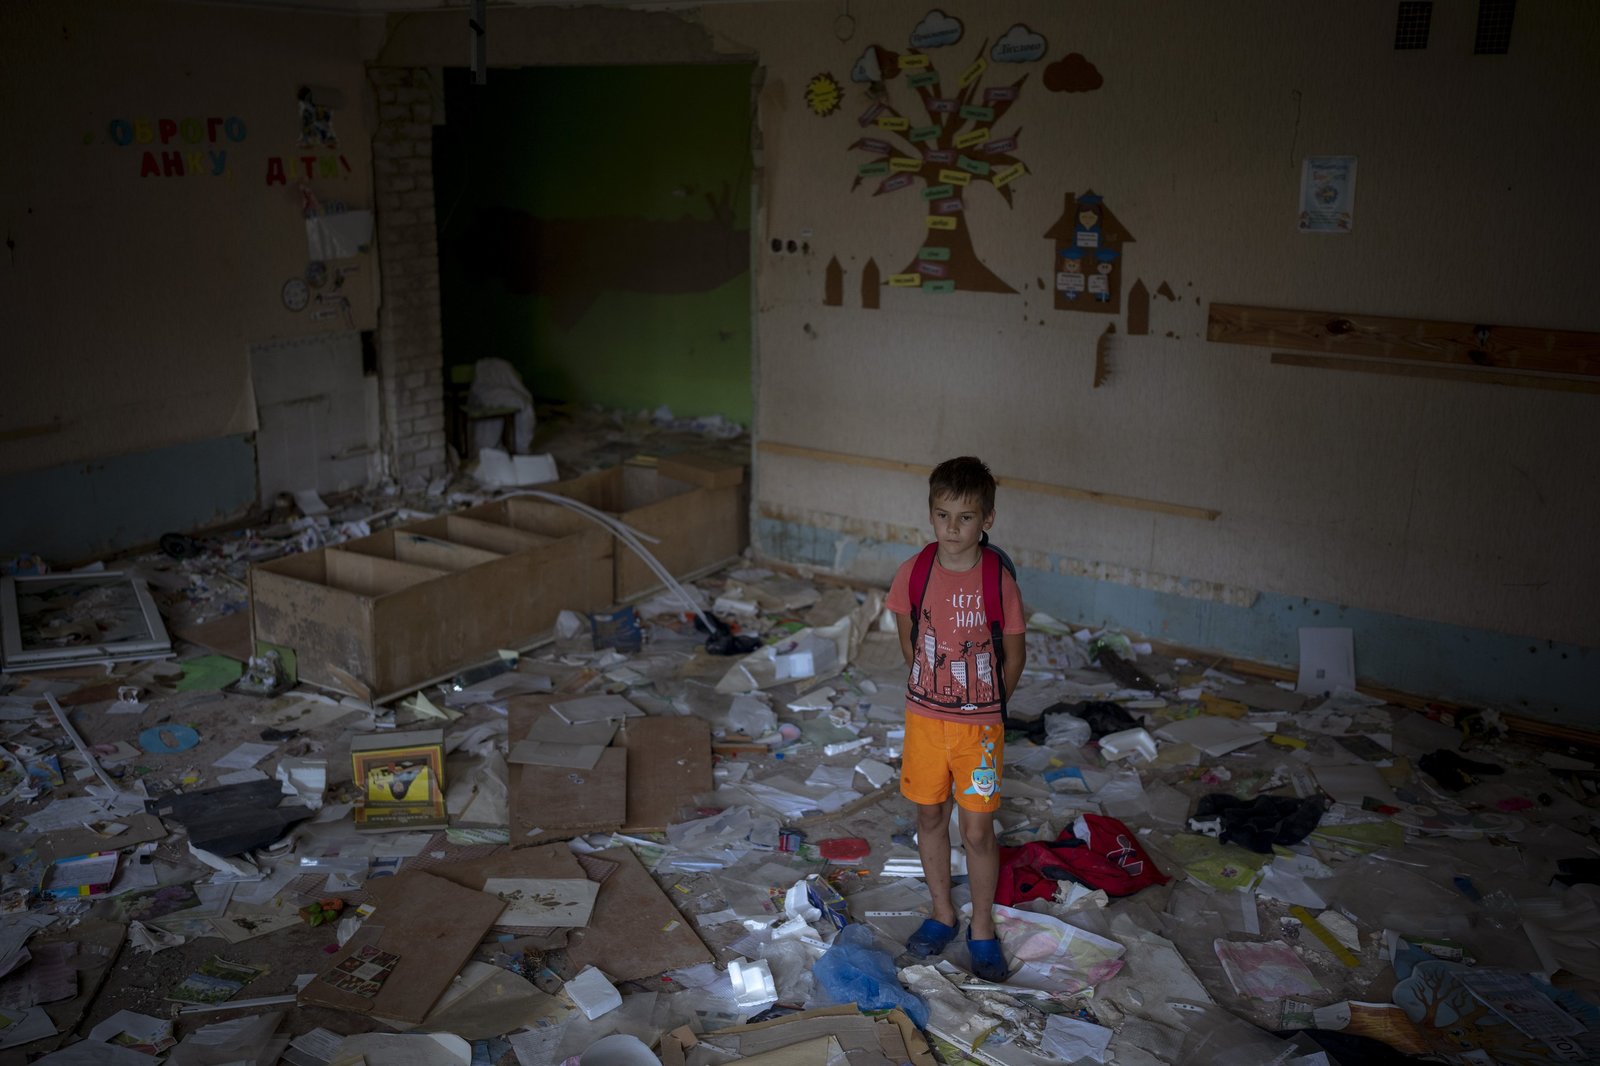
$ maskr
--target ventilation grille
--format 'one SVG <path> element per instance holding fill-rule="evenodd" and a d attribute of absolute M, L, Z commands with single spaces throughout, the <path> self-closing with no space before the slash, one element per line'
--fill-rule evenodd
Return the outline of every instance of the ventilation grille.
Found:
<path fill-rule="evenodd" d="M 1478 13 L 1474 44 L 1474 54 L 1485 55 L 1503 55 L 1509 52 L 1516 0 L 1479 0 Z"/>
<path fill-rule="evenodd" d="M 1406 50 L 1425 49 L 1428 44 L 1433 6 L 1433 0 L 1402 0 L 1398 6 L 1394 45 L 1395 50 Z"/>

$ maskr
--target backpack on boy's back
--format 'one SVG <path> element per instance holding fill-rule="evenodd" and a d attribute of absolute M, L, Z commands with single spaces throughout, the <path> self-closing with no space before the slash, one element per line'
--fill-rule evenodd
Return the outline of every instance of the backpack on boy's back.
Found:
<path fill-rule="evenodd" d="M 1016 581 L 1016 568 L 1009 556 L 1001 549 L 989 543 L 988 534 L 984 531 L 980 540 L 981 592 L 994 660 L 996 686 L 1000 699 L 1002 728 L 1010 728 L 1006 715 L 1007 696 L 1004 680 L 1004 607 L 1000 574 L 1002 566 Z M 930 543 L 921 550 L 910 574 L 908 592 L 911 605 L 912 630 L 911 641 L 915 648 L 922 615 L 922 605 L 938 550 L 938 543 Z"/>

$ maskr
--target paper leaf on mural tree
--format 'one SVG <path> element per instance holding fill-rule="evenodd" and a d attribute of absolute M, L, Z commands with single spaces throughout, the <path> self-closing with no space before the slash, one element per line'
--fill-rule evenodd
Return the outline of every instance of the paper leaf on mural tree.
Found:
<path fill-rule="evenodd" d="M 910 37 L 910 46 L 915 49 L 922 49 L 945 46 L 957 43 L 961 39 L 963 32 L 963 25 L 960 20 L 936 8 L 928 12 L 912 31 Z"/>
<path fill-rule="evenodd" d="M 842 88 L 837 80 L 829 73 L 822 73 L 810 78 L 805 91 L 806 106 L 814 114 L 820 117 L 826 117 L 838 111 L 842 98 Z"/>
<path fill-rule="evenodd" d="M 1021 63 L 1037 61 L 1043 57 L 1047 49 L 1047 41 L 1042 35 L 1019 23 L 1012 26 L 995 44 L 989 56 L 995 62 Z"/>
<path fill-rule="evenodd" d="M 1121 308 L 1121 280 L 1124 269 L 1122 247 L 1136 240 L 1110 210 L 1101 196 L 1087 190 L 1080 196 L 1066 192 L 1063 213 L 1044 235 L 1054 242 L 1055 309 L 1117 314 Z"/>
<path fill-rule="evenodd" d="M 1080 53 L 1071 53 L 1045 67 L 1043 79 L 1046 89 L 1052 92 L 1087 92 L 1099 89 L 1103 84 L 1103 77 L 1094 64 Z"/>
<path fill-rule="evenodd" d="M 970 63 L 957 73 L 941 73 L 929 53 L 914 50 L 895 57 L 897 73 L 916 94 L 921 114 L 904 114 L 889 102 L 887 92 L 873 101 L 857 120 L 873 134 L 856 140 L 849 147 L 868 152 L 875 158 L 857 165 L 852 191 L 870 179 L 876 182 L 874 197 L 903 191 L 920 183 L 926 212 L 919 247 L 910 261 L 891 277 L 902 279 L 895 287 L 914 287 L 931 294 L 965 291 L 1015 293 L 1015 288 L 993 273 L 977 255 L 967 225 L 967 193 L 986 184 L 1011 206 L 1016 180 L 1029 172 L 1016 154 L 1021 128 L 1004 135 L 997 127 L 1019 95 L 1028 75 L 1010 83 L 985 87 L 984 78 L 992 69 L 988 41 L 982 42 Z M 932 18 L 941 12 L 931 12 L 916 32 L 953 31 Z M 914 286 L 908 282 L 913 274 L 922 280 Z"/>

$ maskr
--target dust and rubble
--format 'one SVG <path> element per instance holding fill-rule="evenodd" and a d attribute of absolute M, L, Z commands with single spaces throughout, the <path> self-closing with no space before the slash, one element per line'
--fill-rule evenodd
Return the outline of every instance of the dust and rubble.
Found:
<path fill-rule="evenodd" d="M 926 960 L 904 951 L 929 909 L 911 804 L 898 794 L 907 666 L 881 591 L 747 557 L 702 578 L 603 610 L 561 609 L 549 635 L 386 701 L 307 683 L 294 648 L 259 648 L 249 627 L 248 566 L 492 500 L 483 489 L 434 486 L 204 538 L 178 538 L 115 569 L 145 582 L 171 631 L 175 657 L 16 670 L 0 686 L 6 872 L 0 906 L 0 1047 L 11 1062 L 339 1064 L 384 1061 L 451 1064 L 1228 1063 L 1595 1061 L 1600 1055 L 1600 775 L 1589 751 L 1510 734 L 1491 712 L 1396 702 L 1348 689 L 1311 697 L 1273 673 L 1032 615 L 1024 680 L 1010 700 L 997 831 L 1002 848 L 996 924 L 1011 972 L 999 983 L 972 977 L 963 941 Z M 967 903 L 958 845 L 956 904 Z"/>

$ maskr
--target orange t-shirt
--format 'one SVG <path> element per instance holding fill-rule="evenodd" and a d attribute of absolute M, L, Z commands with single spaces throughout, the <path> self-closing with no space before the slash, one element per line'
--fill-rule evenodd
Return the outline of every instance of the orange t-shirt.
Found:
<path fill-rule="evenodd" d="M 961 573 L 945 569 L 935 558 L 924 594 L 906 694 L 906 713 L 937 719 L 983 725 L 1000 723 L 1000 681 L 995 668 L 996 657 L 983 603 L 982 562 Z M 1018 586 L 1008 570 L 1000 568 L 1004 634 L 1019 634 L 1026 631 L 1026 618 Z M 885 603 L 895 614 L 911 614 L 910 578 L 917 559 L 915 555 L 898 568 Z"/>

